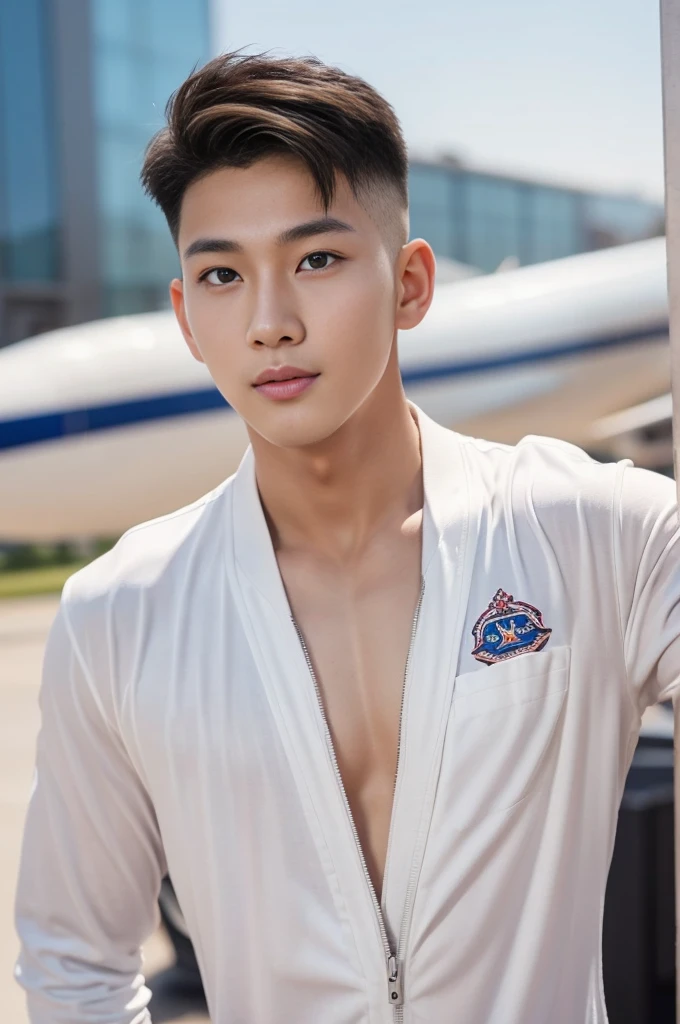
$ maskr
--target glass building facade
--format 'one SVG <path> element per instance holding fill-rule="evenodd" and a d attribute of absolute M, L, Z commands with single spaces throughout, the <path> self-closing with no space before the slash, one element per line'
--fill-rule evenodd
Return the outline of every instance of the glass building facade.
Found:
<path fill-rule="evenodd" d="M 168 282 L 177 272 L 176 253 L 162 214 L 143 194 L 138 178 L 145 148 L 151 136 L 163 124 L 166 101 L 196 65 L 204 63 L 209 57 L 208 3 L 200 0 L 91 0 L 94 55 L 93 63 L 99 206 L 99 240 L 103 287 L 103 315 L 130 313 L 156 308 L 167 303 Z"/>
<path fill-rule="evenodd" d="M 144 196 L 138 178 L 146 144 L 163 122 L 166 101 L 189 73 L 210 57 L 209 0 L 0 0 L 0 346 L 66 323 L 159 308 L 168 303 L 167 286 L 177 267 L 176 252 L 161 212 Z"/>
<path fill-rule="evenodd" d="M 0 5 L 0 280 L 16 282 L 51 282 L 59 279 L 59 201 L 54 138 L 55 115 L 51 77 L 50 43 L 42 0 L 4 0 Z"/>
<path fill-rule="evenodd" d="M 663 205 L 632 196 L 587 192 L 477 171 L 455 164 L 414 161 L 410 165 L 409 183 L 411 236 L 428 239 L 437 255 L 475 266 L 490 273 L 504 260 L 513 257 L 521 266 L 632 241 L 663 233 Z"/>

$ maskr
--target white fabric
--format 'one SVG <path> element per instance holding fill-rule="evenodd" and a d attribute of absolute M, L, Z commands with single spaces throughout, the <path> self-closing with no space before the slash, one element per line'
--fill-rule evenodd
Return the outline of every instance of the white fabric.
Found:
<path fill-rule="evenodd" d="M 251 451 L 235 475 L 194 505 L 129 531 L 111 551 L 69 579 L 46 649 L 36 779 L 27 820 L 17 900 L 17 925 L 22 944 L 16 977 L 27 990 L 32 1024 L 141 1024 L 149 1020 L 139 947 L 154 928 L 160 879 L 169 870 L 193 939 L 214 1024 L 393 1024 L 385 960 L 377 921 L 327 747 L 315 693 L 293 623 L 257 492 Z M 395 800 L 382 906 L 389 932 L 405 939 L 403 1020 L 408 1024 L 597 1024 L 606 1021 L 600 967 L 601 917 L 618 807 L 644 706 L 672 694 L 680 678 L 680 572 L 674 482 L 623 463 L 601 466 L 567 443 L 530 436 L 513 448 L 462 437 L 438 426 L 419 411 L 426 501 L 423 554 L 425 587 L 404 708 L 401 765 Z M 472 658 L 472 628 L 499 588 L 539 609 L 552 633 L 546 648 L 489 667 Z M 404 919 L 408 886 L 415 897 Z"/>

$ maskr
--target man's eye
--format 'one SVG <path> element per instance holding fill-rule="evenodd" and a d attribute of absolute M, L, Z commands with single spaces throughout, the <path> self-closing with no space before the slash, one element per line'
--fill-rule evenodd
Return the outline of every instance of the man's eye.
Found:
<path fill-rule="evenodd" d="M 212 285 L 227 284 L 232 282 L 239 276 L 236 272 L 230 268 L 216 268 L 202 275 L 201 279 Z"/>
<path fill-rule="evenodd" d="M 317 270 L 324 269 L 338 258 L 329 252 L 321 251 L 309 255 L 301 262 L 300 267 L 304 269 Z M 308 263 L 308 267 L 303 266 Z"/>

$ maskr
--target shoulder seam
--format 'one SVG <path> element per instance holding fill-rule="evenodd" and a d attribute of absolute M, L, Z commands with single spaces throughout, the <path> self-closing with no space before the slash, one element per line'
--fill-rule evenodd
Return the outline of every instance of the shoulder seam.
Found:
<path fill-rule="evenodd" d="M 468 435 L 459 435 L 464 443 L 477 447 L 475 441 L 482 440 L 485 446 L 484 451 L 495 450 L 511 454 L 527 443 L 537 446 L 557 450 L 576 462 L 589 465 L 598 464 L 588 453 L 569 442 L 562 442 L 558 439 L 536 435 L 527 435 L 513 445 L 474 438 Z"/>
<path fill-rule="evenodd" d="M 477 442 L 482 441 L 486 450 L 492 449 L 507 452 L 511 452 L 515 446 L 505 444 L 501 442 L 488 441 L 481 438 L 475 438 L 469 435 L 465 435 L 457 434 L 463 444 L 466 444 L 477 448 Z"/>
<path fill-rule="evenodd" d="M 199 498 L 192 503 L 174 511 L 136 525 L 129 527 L 120 537 L 118 543 L 127 537 L 137 532 L 172 520 L 188 514 L 209 504 L 217 499 L 221 494 L 230 477 L 207 494 Z"/>
<path fill-rule="evenodd" d="M 566 456 L 577 462 L 591 465 L 598 463 L 586 452 L 570 442 L 562 442 L 558 439 L 536 435 L 528 435 L 519 441 L 517 447 L 528 441 L 529 436 L 531 438 L 530 442 L 538 447 L 543 447 L 557 450 L 561 452 Z"/>

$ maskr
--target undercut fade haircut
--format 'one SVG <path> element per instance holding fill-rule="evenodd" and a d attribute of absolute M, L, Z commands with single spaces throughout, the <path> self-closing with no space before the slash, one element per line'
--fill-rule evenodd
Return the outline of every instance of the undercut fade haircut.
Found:
<path fill-rule="evenodd" d="M 343 175 L 357 200 L 371 207 L 378 219 L 388 218 L 401 246 L 408 235 L 407 152 L 400 125 L 392 106 L 364 80 L 327 65 L 313 56 L 277 59 L 265 54 L 247 55 L 233 51 L 217 57 L 192 74 L 171 97 L 166 108 L 167 125 L 154 136 L 146 150 L 141 176 L 144 191 L 161 207 L 177 245 L 182 200 L 189 185 L 213 171 L 227 167 L 247 168 L 262 158 L 285 154 L 301 159 L 310 172 L 325 213 L 334 199 L 338 174 Z"/>

